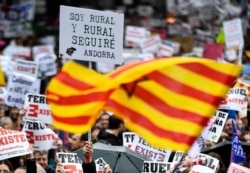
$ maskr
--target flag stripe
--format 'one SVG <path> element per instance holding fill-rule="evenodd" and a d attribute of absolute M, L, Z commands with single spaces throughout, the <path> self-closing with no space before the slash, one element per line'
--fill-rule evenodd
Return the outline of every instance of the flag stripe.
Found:
<path fill-rule="evenodd" d="M 105 92 L 95 92 L 87 94 L 83 94 L 68 96 L 69 97 L 59 96 L 57 94 L 58 98 L 57 100 L 51 99 L 53 98 L 48 97 L 48 101 L 51 103 L 56 104 L 60 104 L 61 106 L 65 106 L 78 105 L 85 104 L 90 102 L 101 101 L 105 101 L 109 95 L 112 91 L 109 91 Z M 48 95 L 56 95 L 51 92 L 48 92 Z"/>
<path fill-rule="evenodd" d="M 159 128 L 160 127 L 154 124 L 143 115 L 138 113 L 138 112 L 132 110 L 127 107 L 122 105 L 114 100 L 110 100 L 112 99 L 108 100 L 107 105 L 110 107 L 114 107 L 119 110 L 123 113 L 126 113 L 126 115 L 122 115 L 127 118 L 125 119 L 131 122 L 131 123 L 138 124 L 138 119 L 140 122 L 140 123 L 144 128 L 149 129 L 153 132 L 155 133 L 153 134 L 159 137 L 166 138 L 167 138 L 178 143 L 185 143 L 190 140 L 190 142 L 195 140 L 196 137 L 194 136 L 188 135 L 184 133 L 176 132 L 173 129 L 172 131 L 170 130 Z"/>
<path fill-rule="evenodd" d="M 54 121 L 63 122 L 67 122 L 67 124 L 76 125 L 89 124 L 92 119 L 93 122 L 93 119 L 96 119 L 92 116 L 94 115 L 74 115 L 74 117 L 62 117 L 59 115 L 57 115 L 53 114 L 53 119 Z"/>
<path fill-rule="evenodd" d="M 158 97 L 151 93 L 147 90 L 139 86 L 137 86 L 135 91 L 133 97 L 137 97 L 141 99 L 146 103 L 147 103 L 149 107 L 153 106 L 154 108 L 155 109 L 162 113 L 166 115 L 173 115 L 174 118 L 189 121 L 195 123 L 197 123 L 203 126 L 207 125 L 206 124 L 209 119 L 209 117 L 204 117 L 204 115 L 201 115 L 197 113 L 188 111 L 183 109 L 179 109 L 168 104 L 162 100 Z M 185 120 L 184 117 L 187 117 Z"/>
<path fill-rule="evenodd" d="M 194 98 L 203 102 L 206 102 L 214 106 L 217 106 L 219 102 L 223 99 L 223 97 L 215 96 L 208 93 L 203 92 L 202 90 L 198 90 L 192 87 L 185 85 L 185 83 L 181 83 L 159 72 L 155 71 L 155 72 L 148 74 L 147 76 L 167 89 L 182 95 Z"/>
<path fill-rule="evenodd" d="M 184 67 L 189 70 L 211 79 L 211 80 L 215 80 L 219 82 L 223 82 L 226 85 L 232 86 L 233 83 L 231 82 L 235 80 L 235 76 L 233 76 L 228 73 L 223 73 L 219 71 L 213 69 L 209 67 L 208 66 L 201 63 L 193 62 L 194 63 L 179 64 L 179 66 Z"/>
<path fill-rule="evenodd" d="M 64 84 L 69 85 L 67 86 L 73 87 L 78 90 L 80 91 L 93 88 L 94 86 L 91 85 L 85 82 L 81 81 L 74 77 L 72 77 L 69 75 L 70 74 L 64 71 L 61 71 L 57 77 L 57 80 Z"/>

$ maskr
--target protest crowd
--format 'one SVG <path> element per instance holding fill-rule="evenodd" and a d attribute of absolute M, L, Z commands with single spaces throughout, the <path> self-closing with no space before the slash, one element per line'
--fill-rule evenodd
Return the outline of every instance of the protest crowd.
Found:
<path fill-rule="evenodd" d="M 113 1 L 83 6 L 74 6 L 69 3 L 61 3 L 59 14 L 53 20 L 49 17 L 43 22 L 35 18 L 35 1 L 29 0 L 13 4 L 1 4 L 0 51 L 0 173 L 146 173 L 250 173 L 250 26 L 249 19 L 250 6 L 248 1 L 232 0 L 219 1 L 187 0 L 146 1 Z M 35 23 L 40 29 L 31 26 Z"/>

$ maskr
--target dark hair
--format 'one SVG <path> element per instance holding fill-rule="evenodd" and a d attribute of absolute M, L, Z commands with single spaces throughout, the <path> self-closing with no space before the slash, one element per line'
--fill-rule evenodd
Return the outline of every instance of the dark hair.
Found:
<path fill-rule="evenodd" d="M 124 123 L 121 119 L 117 118 L 114 116 L 110 116 L 109 121 L 109 129 L 115 129 L 119 128 L 121 123 Z"/>
<path fill-rule="evenodd" d="M 218 153 L 214 152 L 210 152 L 206 155 L 208 155 L 215 158 L 219 160 L 219 165 L 220 167 L 219 172 L 222 172 L 226 170 L 225 164 L 223 162 L 221 157 Z"/>
<path fill-rule="evenodd" d="M 4 164 L 7 165 L 10 171 L 13 172 L 13 167 L 10 161 L 8 160 L 2 160 L 1 159 L 0 164 Z"/>
<path fill-rule="evenodd" d="M 83 133 L 85 134 L 81 134 L 80 141 L 87 141 L 88 139 L 88 133 Z"/>

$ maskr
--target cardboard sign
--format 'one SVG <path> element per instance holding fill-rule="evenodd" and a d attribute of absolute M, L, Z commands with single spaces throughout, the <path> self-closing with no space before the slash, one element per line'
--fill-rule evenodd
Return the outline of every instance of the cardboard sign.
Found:
<path fill-rule="evenodd" d="M 248 90 L 242 87 L 234 87 L 236 88 L 231 88 L 227 94 L 224 100 L 220 103 L 219 108 L 219 109 L 234 110 L 241 112 L 242 112 L 246 111 L 248 102 L 247 98 L 248 94 Z"/>
<path fill-rule="evenodd" d="M 5 128 L 0 127 L 0 160 L 2 160 L 14 157 L 30 154 L 32 151 L 30 148 L 28 141 L 24 132 L 17 131 L 4 129 Z"/>
<path fill-rule="evenodd" d="M 171 167 L 172 163 L 168 162 L 158 162 L 148 161 L 144 161 L 142 171 L 142 173 L 166 173 L 166 171 L 171 169 Z"/>
<path fill-rule="evenodd" d="M 55 132 L 48 128 L 46 126 L 43 122 L 40 121 L 26 120 L 23 127 L 22 131 L 26 133 L 27 138 L 30 144 L 32 144 L 34 149 L 37 150 L 46 150 L 53 149 L 57 148 L 56 143 L 55 143 L 58 138 L 57 134 L 55 134 Z"/>
<path fill-rule="evenodd" d="M 28 93 L 25 98 L 24 110 L 25 109 L 26 109 L 26 113 L 24 119 L 39 120 L 45 123 L 46 124 L 52 124 L 52 117 L 50 108 L 47 102 L 46 96 L 45 95 L 35 94 Z"/>
<path fill-rule="evenodd" d="M 203 158 L 205 159 L 204 163 L 195 165 L 193 166 L 190 172 L 193 173 L 215 173 L 216 170 L 219 164 L 219 160 L 215 158 L 205 154 L 199 154 L 197 158 Z"/>
<path fill-rule="evenodd" d="M 136 152 L 137 153 L 144 155 L 152 159 L 152 161 L 161 162 L 167 162 L 169 159 L 171 152 L 170 150 L 160 149 L 152 146 L 147 142 L 143 139 L 137 135 L 135 135 L 134 138 L 132 145 L 130 149 Z"/>
<path fill-rule="evenodd" d="M 229 167 L 227 171 L 227 173 L 249 173 L 250 171 L 250 169 L 247 168 L 235 163 L 231 162 Z"/>
<path fill-rule="evenodd" d="M 82 160 L 78 157 L 77 153 L 70 153 L 58 152 L 60 153 L 56 153 L 57 159 L 58 159 L 60 163 L 62 163 L 64 171 L 64 173 L 83 173 L 82 166 Z"/>
<path fill-rule="evenodd" d="M 37 78 L 38 70 L 38 64 L 36 62 L 32 61 L 23 60 L 17 59 L 16 62 L 16 64 L 14 68 L 15 72 L 36 78 Z"/>
<path fill-rule="evenodd" d="M 108 63 L 115 64 L 122 64 L 123 35 L 124 21 L 124 16 L 125 15 L 108 11 L 102 11 L 80 8 L 65 6 L 60 6 L 60 29 L 59 38 L 60 42 L 59 47 L 59 52 L 62 56 L 64 58 L 83 60 Z"/>
<path fill-rule="evenodd" d="M 212 125 L 207 136 L 207 140 L 213 141 L 213 142 L 217 143 L 220 137 L 221 131 L 222 133 L 223 128 L 228 116 L 228 113 L 220 111 L 216 111 L 216 115 L 215 120 Z"/>

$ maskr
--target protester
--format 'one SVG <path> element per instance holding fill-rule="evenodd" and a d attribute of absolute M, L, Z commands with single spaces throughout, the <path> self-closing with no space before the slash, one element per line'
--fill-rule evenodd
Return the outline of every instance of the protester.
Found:
<path fill-rule="evenodd" d="M 109 121 L 109 127 L 105 130 L 101 130 L 98 136 L 99 142 L 102 142 L 107 144 L 114 145 L 122 146 L 122 139 L 121 135 L 125 130 L 125 124 L 121 119 L 117 118 L 114 116 L 110 116 Z"/>
<path fill-rule="evenodd" d="M 0 172 L 6 173 L 10 173 L 13 172 L 13 167 L 10 161 L 8 160 L 1 160 L 0 163 Z"/>
<path fill-rule="evenodd" d="M 43 167 L 46 171 L 46 173 L 52 173 L 55 171 L 49 167 L 48 162 L 48 151 L 34 151 L 34 157 L 36 161 L 36 163 L 37 163 Z"/>
<path fill-rule="evenodd" d="M 84 146 L 86 140 L 87 142 L 88 138 L 87 134 L 85 134 L 75 133 L 77 134 L 73 134 L 71 138 L 69 140 L 69 149 L 70 151 L 74 151 L 80 149 Z"/>

